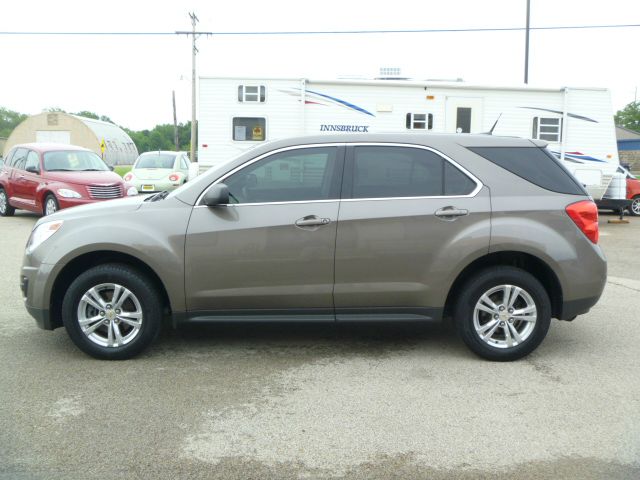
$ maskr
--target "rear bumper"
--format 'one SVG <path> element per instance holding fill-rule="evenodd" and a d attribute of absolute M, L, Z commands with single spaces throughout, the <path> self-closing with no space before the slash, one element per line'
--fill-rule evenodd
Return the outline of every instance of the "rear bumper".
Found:
<path fill-rule="evenodd" d="M 563 302 L 561 315 L 558 318 L 561 320 L 566 320 L 571 321 L 577 316 L 587 313 L 590 309 L 592 307 L 598 302 L 600 295 L 597 296 L 568 301 Z"/>

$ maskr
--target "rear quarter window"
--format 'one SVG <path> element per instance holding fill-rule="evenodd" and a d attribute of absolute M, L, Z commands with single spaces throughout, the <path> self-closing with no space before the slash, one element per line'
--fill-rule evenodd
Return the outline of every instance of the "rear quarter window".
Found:
<path fill-rule="evenodd" d="M 550 153 L 545 149 L 534 147 L 468 147 L 468 149 L 495 164 L 524 179 L 544 189 L 559 193 L 575 195 L 588 195 L 584 189 L 567 169 Z"/>

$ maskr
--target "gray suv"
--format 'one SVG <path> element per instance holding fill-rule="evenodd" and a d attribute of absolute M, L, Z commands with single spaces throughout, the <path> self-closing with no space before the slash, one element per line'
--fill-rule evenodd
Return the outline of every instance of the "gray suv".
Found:
<path fill-rule="evenodd" d="M 438 321 L 451 318 L 463 340 L 474 353 L 491 360 L 515 360 L 533 351 L 545 337 L 552 317 L 568 321 L 587 311 L 598 301 L 606 281 L 606 260 L 598 244 L 597 208 L 583 188 L 545 148 L 544 142 L 484 135 L 347 134 L 290 139 L 265 144 L 213 169 L 174 191 L 73 208 L 39 220 L 28 241 L 20 283 L 27 308 L 41 328 L 51 330 L 64 325 L 74 343 L 91 356 L 106 359 L 124 359 L 138 354 L 156 338 L 165 319 L 175 327 L 185 322 L 293 319 L 299 321 Z"/>

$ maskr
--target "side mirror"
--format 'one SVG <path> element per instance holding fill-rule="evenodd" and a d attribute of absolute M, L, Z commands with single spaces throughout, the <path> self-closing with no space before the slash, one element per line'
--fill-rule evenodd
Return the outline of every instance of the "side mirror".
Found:
<path fill-rule="evenodd" d="M 108 167 L 110 171 L 114 171 L 114 166 L 110 165 L 108 165 Z"/>
<path fill-rule="evenodd" d="M 37 174 L 39 174 L 40 173 L 37 167 L 32 166 L 28 166 L 27 168 L 26 166 L 26 171 L 30 173 Z"/>
<path fill-rule="evenodd" d="M 209 188 L 203 199 L 204 204 L 210 207 L 214 207 L 229 204 L 229 190 L 227 185 L 223 184 L 215 184 Z"/>

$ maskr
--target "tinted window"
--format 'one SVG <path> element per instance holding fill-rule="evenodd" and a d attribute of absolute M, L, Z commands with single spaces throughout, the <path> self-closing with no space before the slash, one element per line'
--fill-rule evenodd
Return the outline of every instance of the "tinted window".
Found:
<path fill-rule="evenodd" d="M 294 150 L 278 153 L 258 161 L 228 177 L 223 181 L 229 188 L 232 203 L 254 203 L 322 200 L 338 197 L 334 179 L 337 166 L 337 147 L 320 147 Z"/>
<path fill-rule="evenodd" d="M 437 154 L 428 150 L 414 148 L 402 147 L 362 146 L 354 149 L 352 198 L 378 198 L 459 195 L 465 195 L 471 193 L 475 187 L 475 183 L 459 170 Z"/>
<path fill-rule="evenodd" d="M 586 195 L 585 191 L 566 168 L 561 165 L 558 160 L 545 149 L 534 147 L 471 147 L 470 150 L 516 175 L 540 187 L 554 192 L 577 195 Z"/>
<path fill-rule="evenodd" d="M 444 195 L 451 196 L 467 195 L 471 194 L 476 187 L 476 183 L 456 167 L 447 161 L 445 161 L 444 176 Z"/>

